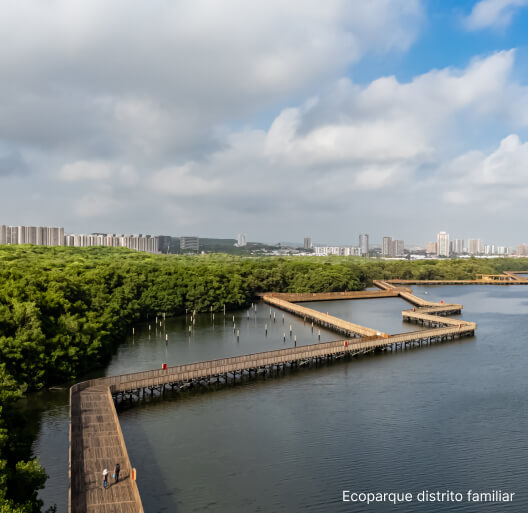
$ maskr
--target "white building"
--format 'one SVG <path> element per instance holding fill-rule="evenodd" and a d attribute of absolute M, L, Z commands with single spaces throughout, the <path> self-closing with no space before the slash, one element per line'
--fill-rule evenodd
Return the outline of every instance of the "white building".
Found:
<path fill-rule="evenodd" d="M 473 255 L 477 255 L 483 253 L 483 249 L 482 242 L 480 239 L 468 239 L 468 245 L 467 250 L 469 254 Z"/>
<path fill-rule="evenodd" d="M 64 245 L 64 228 L 58 227 L 16 226 L 12 226 L 0 225 L 0 244 L 29 244 L 51 246 L 60 246 Z"/>
<path fill-rule="evenodd" d="M 114 247 L 124 247 L 129 249 L 151 253 L 159 253 L 159 238 L 151 235 L 127 235 L 105 234 L 69 234 L 64 237 L 64 242 L 66 246 L 81 247 L 99 246 Z"/>
<path fill-rule="evenodd" d="M 361 256 L 361 251 L 359 247 L 351 246 L 315 246 L 314 248 L 316 256 L 328 256 L 332 255 L 341 256 Z"/>
<path fill-rule="evenodd" d="M 361 255 L 365 255 L 368 256 L 369 252 L 369 235 L 367 234 L 360 234 L 359 237 L 359 246 L 361 251 Z"/>
<path fill-rule="evenodd" d="M 449 257 L 450 253 L 449 234 L 446 232 L 440 232 L 437 236 L 437 256 L 444 256 Z"/>
<path fill-rule="evenodd" d="M 239 247 L 243 247 L 247 246 L 247 239 L 246 234 L 239 233 L 237 236 L 237 241 L 236 246 Z"/>

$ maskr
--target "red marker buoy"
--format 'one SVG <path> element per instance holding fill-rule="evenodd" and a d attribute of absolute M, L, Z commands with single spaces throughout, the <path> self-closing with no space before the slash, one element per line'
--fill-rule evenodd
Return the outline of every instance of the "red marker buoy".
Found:
<path fill-rule="evenodd" d="M 162 363 L 162 370 L 167 370 L 167 363 Z"/>

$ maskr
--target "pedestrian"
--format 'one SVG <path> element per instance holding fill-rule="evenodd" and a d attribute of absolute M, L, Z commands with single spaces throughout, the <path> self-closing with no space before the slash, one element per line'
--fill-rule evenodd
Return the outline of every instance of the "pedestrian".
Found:
<path fill-rule="evenodd" d="M 102 476 L 103 474 L 103 485 L 104 489 L 106 489 L 108 484 L 108 470 L 105 468 L 103 471 Z"/>
<path fill-rule="evenodd" d="M 117 483 L 119 479 L 120 468 L 120 464 L 118 463 L 116 463 L 115 470 L 114 469 L 114 474 L 115 482 Z"/>

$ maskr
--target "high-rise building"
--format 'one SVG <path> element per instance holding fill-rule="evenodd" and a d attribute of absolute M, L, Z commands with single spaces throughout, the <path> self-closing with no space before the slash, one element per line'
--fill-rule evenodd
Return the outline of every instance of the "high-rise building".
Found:
<path fill-rule="evenodd" d="M 245 234 L 243 234 L 239 233 L 237 236 L 237 247 L 243 247 L 247 246 L 247 238 Z"/>
<path fill-rule="evenodd" d="M 181 237 L 180 238 L 180 249 L 183 251 L 199 251 L 199 237 L 195 236 L 183 236 Z"/>
<path fill-rule="evenodd" d="M 482 241 L 479 239 L 468 239 L 468 245 L 467 249 L 469 254 L 473 255 L 477 255 L 482 253 L 483 252 Z"/>
<path fill-rule="evenodd" d="M 437 250 L 438 246 L 437 242 L 428 242 L 426 245 L 426 253 L 429 254 L 437 254 Z"/>
<path fill-rule="evenodd" d="M 392 244 L 393 245 L 393 249 L 392 254 L 394 256 L 399 257 L 404 255 L 404 241 L 402 240 L 394 240 Z"/>
<path fill-rule="evenodd" d="M 369 235 L 367 234 L 360 234 L 359 237 L 359 245 L 361 253 L 361 255 L 366 256 L 368 256 L 369 252 Z"/>
<path fill-rule="evenodd" d="M 516 250 L 516 252 L 515 252 L 517 256 L 528 256 L 528 244 L 519 244 L 521 245 L 517 245 Z"/>
<path fill-rule="evenodd" d="M 452 243 L 452 253 L 457 254 L 463 254 L 464 252 L 464 240 L 462 239 L 454 239 Z"/>
<path fill-rule="evenodd" d="M 89 235 L 79 234 L 69 234 L 64 236 L 64 244 L 68 246 L 81 247 L 99 246 L 116 247 L 124 247 L 129 249 L 151 253 L 159 253 L 159 238 L 151 235 L 126 235 L 104 234 L 98 233 Z"/>
<path fill-rule="evenodd" d="M 392 237 L 384 236 L 382 240 L 382 256 L 393 256 L 392 250 L 393 251 Z"/>
<path fill-rule="evenodd" d="M 312 249 L 312 239 L 309 237 L 305 237 L 304 240 L 304 249 Z"/>
<path fill-rule="evenodd" d="M 40 245 L 57 246 L 64 245 L 64 228 L 54 227 L 18 226 L 12 226 L 0 225 L 0 244 L 29 244 Z"/>
<path fill-rule="evenodd" d="M 448 257 L 450 255 L 449 234 L 446 232 L 440 232 L 437 236 L 437 256 L 444 256 Z"/>

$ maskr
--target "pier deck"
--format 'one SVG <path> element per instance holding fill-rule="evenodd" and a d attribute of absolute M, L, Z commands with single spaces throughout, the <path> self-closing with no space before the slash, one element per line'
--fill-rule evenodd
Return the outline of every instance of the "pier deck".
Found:
<path fill-rule="evenodd" d="M 132 468 L 113 402 L 147 394 L 162 393 L 166 388 L 183 389 L 202 384 L 225 382 L 245 376 L 249 377 L 283 371 L 287 368 L 302 366 L 315 362 L 355 356 L 379 350 L 395 350 L 411 346 L 444 341 L 474 335 L 476 323 L 447 318 L 447 314 L 461 312 L 462 305 L 433 303 L 413 295 L 409 289 L 387 281 L 374 282 L 382 290 L 374 291 L 323 294 L 319 297 L 309 294 L 263 294 L 262 298 L 266 303 L 355 338 L 315 344 L 228 358 L 212 360 L 148 371 L 96 379 L 76 384 L 70 389 L 70 480 L 69 513 L 144 513 L 138 488 L 131 475 Z M 400 296 L 415 306 L 414 310 L 406 310 L 401 314 L 406 318 L 434 325 L 434 329 L 391 335 L 359 325 L 295 304 L 294 302 L 336 299 L 365 299 Z M 113 485 L 112 473 L 116 462 L 121 464 L 121 479 L 117 485 Z M 109 488 L 105 491 L 102 486 L 102 472 L 105 467 L 109 470 Z"/>

